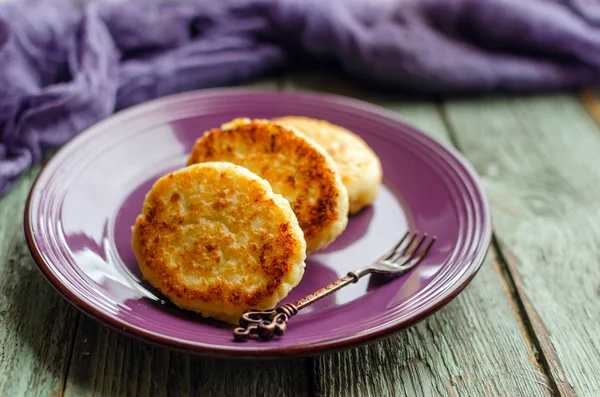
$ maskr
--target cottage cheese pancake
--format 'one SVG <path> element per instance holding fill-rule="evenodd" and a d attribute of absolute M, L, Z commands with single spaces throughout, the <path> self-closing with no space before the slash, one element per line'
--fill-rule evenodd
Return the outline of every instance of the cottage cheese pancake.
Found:
<path fill-rule="evenodd" d="M 325 247 L 341 234 L 347 225 L 348 219 L 348 195 L 333 160 L 320 145 L 291 128 L 264 120 L 236 119 L 220 128 L 208 131 L 196 142 L 189 160 L 189 164 L 211 161 L 220 161 L 231 162 L 247 168 L 268 181 L 275 192 L 280 194 L 288 200 L 298 220 L 307 244 L 307 252 L 311 252 Z"/>
<path fill-rule="evenodd" d="M 300 116 L 287 116 L 275 119 L 273 121 L 294 127 L 302 133 L 322 145 L 335 161 L 344 184 L 347 189 L 349 198 L 349 211 L 352 215 L 374 202 L 382 182 L 382 167 L 378 157 L 362 138 L 342 127 L 326 121 Z"/>
<path fill-rule="evenodd" d="M 248 309 L 268 309 L 273 307 L 297 285 L 303 276 L 306 245 L 297 220 L 287 200 L 272 191 L 269 183 L 243 167 L 229 163 L 209 162 L 187 167 L 160 178 L 146 196 L 142 214 L 137 218 L 133 231 L 132 246 L 144 278 L 180 308 L 198 312 L 205 316 L 236 324 L 241 314 Z"/>

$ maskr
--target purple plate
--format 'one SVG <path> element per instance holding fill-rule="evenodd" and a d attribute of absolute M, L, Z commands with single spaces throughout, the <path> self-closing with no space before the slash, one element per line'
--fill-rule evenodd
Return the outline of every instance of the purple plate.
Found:
<path fill-rule="evenodd" d="M 93 126 L 70 141 L 44 167 L 31 191 L 25 213 L 25 228 L 29 247 L 42 272 L 57 290 L 82 311 L 116 329 L 152 342 L 186 351 L 221 356 L 248 358 L 311 355 L 350 347 L 372 341 L 416 323 L 447 304 L 468 284 L 480 267 L 489 246 L 491 231 L 488 205 L 474 170 L 461 156 L 399 120 L 393 113 L 360 101 L 336 96 L 229 89 L 200 91 L 162 98 L 121 112 Z M 268 118 L 286 115 L 302 115 L 324 119 L 348 128 L 363 137 L 381 158 L 385 180 L 375 204 L 351 218 L 345 232 L 328 248 L 309 256 L 303 280 L 284 301 L 292 302 L 319 289 L 350 271 L 368 264 L 388 249 L 409 229 L 437 235 L 438 240 L 425 260 L 409 273 L 387 282 L 376 276 L 368 276 L 302 311 L 291 320 L 286 335 L 270 342 L 234 342 L 230 326 L 207 320 L 194 313 L 178 309 L 143 281 L 130 245 L 131 228 L 142 207 L 144 195 L 158 177 L 185 165 L 192 144 L 204 131 L 237 117 Z"/>

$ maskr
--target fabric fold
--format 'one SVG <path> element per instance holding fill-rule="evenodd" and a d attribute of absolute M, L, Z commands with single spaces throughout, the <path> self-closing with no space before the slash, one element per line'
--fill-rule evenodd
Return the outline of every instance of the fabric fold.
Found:
<path fill-rule="evenodd" d="M 342 72 L 394 91 L 439 95 L 502 91 L 516 93 L 575 88 L 596 85 L 600 80 L 600 6 L 581 0 L 263 0 L 202 0 L 169 2 L 147 1 L 112 2 L 92 1 L 80 6 L 57 0 L 26 0 L 0 5 L 0 194 L 4 193 L 48 152 L 62 145 L 76 134 L 114 112 L 151 99 L 184 91 L 242 83 L 294 64 L 297 53 L 305 59 L 337 65 Z"/>

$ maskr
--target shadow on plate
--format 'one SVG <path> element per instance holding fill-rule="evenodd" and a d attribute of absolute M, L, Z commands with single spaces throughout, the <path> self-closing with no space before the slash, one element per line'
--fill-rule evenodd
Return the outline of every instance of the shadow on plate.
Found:
<path fill-rule="evenodd" d="M 360 212 L 349 217 L 348 225 L 344 231 L 339 237 L 323 250 L 317 251 L 320 253 L 329 253 L 342 250 L 358 241 L 364 236 L 368 229 L 374 215 L 374 211 L 373 206 L 366 207 Z"/>

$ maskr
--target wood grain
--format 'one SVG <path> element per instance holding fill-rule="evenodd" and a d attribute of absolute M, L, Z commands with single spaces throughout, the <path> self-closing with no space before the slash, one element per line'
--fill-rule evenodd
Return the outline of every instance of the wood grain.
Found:
<path fill-rule="evenodd" d="M 0 396 L 18 396 L 25 395 L 46 396 L 57 395 L 62 392 L 75 323 L 76 311 L 54 291 L 38 269 L 30 255 L 23 234 L 23 212 L 26 196 L 38 169 L 34 169 L 16 187 L 0 200 Z"/>
<path fill-rule="evenodd" d="M 600 396 L 600 380 L 596 374 L 600 364 L 600 268 L 599 264 L 600 252 L 600 136 L 598 128 L 578 98 L 558 95 L 518 99 L 484 99 L 452 102 L 445 107 L 446 117 L 458 145 L 473 163 L 481 175 L 492 204 L 495 229 L 505 242 L 502 249 L 507 271 L 515 286 L 520 305 L 536 336 L 535 343 L 543 364 L 549 368 L 553 388 L 562 395 Z"/>
<path fill-rule="evenodd" d="M 538 313 L 526 294 L 523 280 L 518 271 L 520 264 L 519 260 L 501 240 L 497 239 L 494 243 L 500 258 L 500 266 L 507 274 L 507 283 L 510 283 L 514 288 L 515 301 L 518 308 L 522 313 L 529 338 L 531 339 L 536 347 L 542 353 L 535 355 L 547 374 L 551 374 L 558 372 L 564 375 L 565 373 L 561 363 L 551 342 L 549 333 Z M 552 389 L 556 395 L 572 396 L 576 395 L 572 387 L 563 381 L 555 379 L 552 374 L 549 379 Z"/>
<path fill-rule="evenodd" d="M 457 299 L 439 312 L 422 323 L 395 336 L 369 346 L 315 360 L 316 395 L 338 396 L 351 384 L 351 395 L 454 396 L 528 396 L 549 395 L 546 376 L 536 365 L 532 352 L 524 339 L 514 314 L 489 257 L 476 279 Z"/>
<path fill-rule="evenodd" d="M 66 390 L 66 396 L 79 396 L 91 394 L 102 396 L 180 396 L 188 395 L 215 396 L 231 395 L 236 396 L 246 395 L 255 396 L 307 396 L 308 392 L 306 365 L 303 359 L 284 361 L 241 361 L 206 358 L 185 354 L 154 346 L 120 334 L 104 327 L 86 316 L 82 316 L 80 323 L 70 368 Z"/>
<path fill-rule="evenodd" d="M 518 313 L 514 308 L 494 262 L 494 252 L 490 252 L 482 268 L 474 280 L 459 297 L 435 315 L 416 326 L 383 341 L 360 348 L 314 359 L 312 372 L 315 394 L 326 396 L 349 395 L 446 396 L 530 396 L 549 395 L 548 380 L 538 364 L 520 323 Z M 435 104 L 415 102 L 363 91 L 345 81 L 329 76 L 298 75 L 284 84 L 286 89 L 321 90 L 328 88 L 330 92 L 357 97 L 385 106 L 448 146 L 450 141 Z"/>

